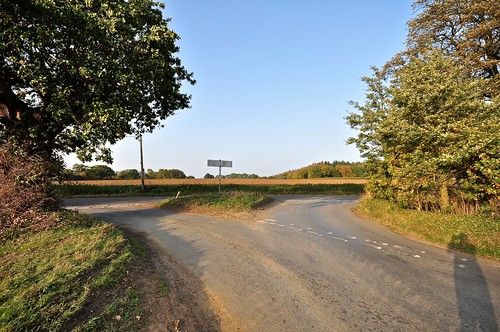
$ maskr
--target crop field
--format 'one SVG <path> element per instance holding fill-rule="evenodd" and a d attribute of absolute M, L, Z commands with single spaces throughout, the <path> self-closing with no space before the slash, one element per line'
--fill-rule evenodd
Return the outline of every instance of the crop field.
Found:
<path fill-rule="evenodd" d="M 292 185 L 340 184 L 365 184 L 368 180 L 360 178 L 318 178 L 316 179 L 222 179 L 221 183 L 224 185 L 238 185 L 261 186 Z M 145 185 L 219 185 L 219 180 L 217 179 L 145 179 Z M 94 180 L 72 181 L 65 181 L 64 184 L 100 185 L 105 186 L 114 185 L 112 186 L 121 185 L 127 186 L 134 185 L 141 185 L 141 179 L 134 179 L 132 180 Z"/>

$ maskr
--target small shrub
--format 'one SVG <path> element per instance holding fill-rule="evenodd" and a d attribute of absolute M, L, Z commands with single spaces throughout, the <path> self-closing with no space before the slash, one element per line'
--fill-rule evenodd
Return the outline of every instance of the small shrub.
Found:
<path fill-rule="evenodd" d="M 0 148 L 0 241 L 16 233 L 30 229 L 35 230 L 45 229 L 55 224 L 57 220 L 54 213 L 49 211 L 54 208 L 58 205 L 57 200 L 53 198 L 47 188 L 53 179 L 50 175 L 53 171 L 54 164 L 35 156 L 29 155 L 25 150 L 10 143 L 5 143 Z"/>

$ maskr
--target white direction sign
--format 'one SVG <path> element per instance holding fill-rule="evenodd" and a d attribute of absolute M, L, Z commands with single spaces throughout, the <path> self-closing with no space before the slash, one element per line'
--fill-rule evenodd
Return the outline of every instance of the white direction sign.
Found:
<path fill-rule="evenodd" d="M 208 160 L 207 162 L 207 166 L 210 167 L 232 167 L 232 161 L 218 160 Z"/>

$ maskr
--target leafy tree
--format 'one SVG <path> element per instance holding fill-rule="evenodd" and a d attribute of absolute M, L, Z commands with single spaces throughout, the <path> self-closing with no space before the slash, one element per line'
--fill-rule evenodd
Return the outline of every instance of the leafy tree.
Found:
<path fill-rule="evenodd" d="M 86 179 L 87 177 L 87 173 L 89 169 L 89 167 L 83 164 L 74 164 L 71 170 L 71 171 L 76 178 L 81 179 Z"/>
<path fill-rule="evenodd" d="M 176 169 L 159 169 L 155 174 L 155 178 L 162 179 L 182 179 L 186 178 L 186 176 L 184 172 L 180 170 Z"/>
<path fill-rule="evenodd" d="M 421 209 L 443 209 L 452 207 L 463 212 L 476 212 L 480 204 L 489 202 L 491 206 L 496 206 L 499 192 L 495 185 L 500 177 L 500 163 L 497 157 L 500 152 L 500 124 L 490 119 L 500 117 L 499 97 L 489 101 L 484 98 L 482 80 L 464 75 L 464 65 L 437 50 L 418 57 L 411 57 L 408 63 L 395 71 L 389 87 L 383 85 L 383 78 L 376 72 L 373 78 L 364 81 L 369 82 L 365 105 L 354 104 L 360 113 L 348 115 L 347 122 L 361 133 L 351 140 L 369 160 L 374 175 L 369 189 L 377 196 L 391 198 L 405 205 Z M 377 102 L 381 97 L 380 91 L 384 91 L 383 102 Z"/>
<path fill-rule="evenodd" d="M 150 169 L 149 168 L 146 172 L 146 177 L 150 179 L 154 179 L 156 176 L 156 172 L 154 170 Z"/>
<path fill-rule="evenodd" d="M 116 175 L 115 171 L 108 166 L 104 165 L 95 165 L 90 167 L 89 167 L 86 173 L 86 178 L 89 179 L 110 179 L 115 177 Z"/>
<path fill-rule="evenodd" d="M 137 179 L 141 178 L 139 171 L 135 169 L 127 169 L 125 170 L 119 171 L 117 174 L 117 178 L 120 179 Z"/>
<path fill-rule="evenodd" d="M 336 165 L 335 168 L 341 176 L 342 177 L 352 177 L 353 175 L 352 167 L 349 165 Z"/>
<path fill-rule="evenodd" d="M 176 110 L 189 107 L 190 96 L 180 92 L 182 82 L 193 83 L 192 74 L 185 70 L 176 54 L 179 50 L 175 42 L 180 38 L 169 27 L 160 10 L 164 6 L 150 0 L 107 1 L 87 0 L 26 0 L 12 1 L 0 0 L 0 141 L 12 138 L 29 149 L 30 153 L 49 158 L 55 154 L 75 152 L 81 160 L 88 161 L 94 158 L 109 162 L 111 158 L 107 144 L 112 144 L 128 135 L 151 131 Z"/>

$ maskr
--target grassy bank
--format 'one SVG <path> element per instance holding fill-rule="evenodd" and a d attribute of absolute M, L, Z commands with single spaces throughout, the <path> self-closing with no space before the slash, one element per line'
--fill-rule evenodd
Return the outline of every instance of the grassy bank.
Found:
<path fill-rule="evenodd" d="M 141 302 L 141 289 L 135 278 L 146 264 L 147 250 L 137 241 L 125 237 L 123 233 L 110 224 L 102 223 L 88 216 L 69 211 L 61 212 L 64 226 L 34 233 L 24 234 L 15 239 L 0 243 L 0 331 L 39 330 L 79 330 L 83 331 L 126 330 L 137 330 L 146 318 Z"/>
<path fill-rule="evenodd" d="M 500 259 L 500 220 L 497 218 L 481 216 L 471 216 L 419 211 L 404 209 L 393 203 L 384 200 L 372 199 L 362 199 L 356 210 L 357 214 L 370 219 L 386 226 L 397 233 L 413 235 L 417 237 L 449 248 L 463 251 L 468 253 Z"/>
<path fill-rule="evenodd" d="M 165 207 L 187 211 L 198 212 L 208 212 L 217 213 L 222 212 L 226 213 L 235 212 L 250 212 L 272 201 L 272 198 L 266 195 L 258 193 L 232 192 L 225 192 L 223 193 L 211 193 L 193 194 L 186 196 L 182 196 L 176 199 L 174 198 L 170 198 L 165 200 L 160 203 L 160 207 Z"/>
<path fill-rule="evenodd" d="M 203 193 L 214 193 L 218 191 L 218 185 L 212 185 L 197 184 L 189 185 L 155 185 L 147 186 L 147 191 L 143 193 L 140 186 L 136 185 L 95 185 L 73 184 L 60 184 L 52 186 L 55 192 L 59 197 L 88 196 L 137 196 L 146 195 L 171 196 L 176 195 L 178 191 L 185 195 Z M 229 184 L 221 186 L 223 191 L 254 192 L 264 194 L 310 194 L 333 195 L 354 195 L 361 194 L 364 188 L 364 184 L 308 184 L 286 185 L 268 185 L 264 186 L 254 185 L 240 185 Z"/>

